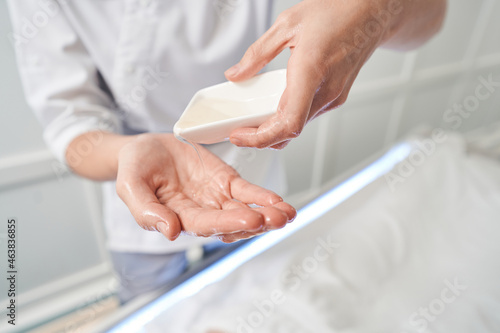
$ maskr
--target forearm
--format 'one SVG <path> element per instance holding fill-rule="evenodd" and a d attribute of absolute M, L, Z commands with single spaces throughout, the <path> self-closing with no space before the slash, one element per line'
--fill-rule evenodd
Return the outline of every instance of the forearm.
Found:
<path fill-rule="evenodd" d="M 400 50 L 409 50 L 417 48 L 428 40 L 439 31 L 443 23 L 445 17 L 447 5 L 447 0 L 387 0 L 392 19 L 391 25 L 388 28 L 381 45 L 383 47 Z M 401 14 L 392 14 L 399 12 Z"/>
<path fill-rule="evenodd" d="M 118 164 L 118 156 L 121 148 L 137 136 L 127 136 L 101 131 L 93 131 L 79 136 L 71 142 L 66 151 L 66 160 L 71 169 L 76 173 L 87 178 L 100 181 L 111 180 L 116 179 Z"/>

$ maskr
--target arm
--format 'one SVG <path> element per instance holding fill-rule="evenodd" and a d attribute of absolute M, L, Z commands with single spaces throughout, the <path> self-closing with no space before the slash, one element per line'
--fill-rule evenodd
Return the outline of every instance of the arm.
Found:
<path fill-rule="evenodd" d="M 234 130 L 230 137 L 231 142 L 238 146 L 281 149 L 287 145 L 290 140 L 298 136 L 306 124 L 317 116 L 340 106 L 346 101 L 352 85 L 363 65 L 378 47 L 385 47 L 404 50 L 415 48 L 426 41 L 439 30 L 443 21 L 446 8 L 446 0 L 350 0 L 306 0 L 282 13 L 271 28 L 249 48 L 239 63 L 225 72 L 228 80 L 237 81 L 248 79 L 256 74 L 285 48 L 290 48 L 291 54 L 287 68 L 287 87 L 281 98 L 276 114 L 258 128 L 242 128 Z"/>
<path fill-rule="evenodd" d="M 232 242 L 257 235 L 270 230 L 281 228 L 288 222 L 292 221 L 296 214 L 295 210 L 277 194 L 243 180 L 236 171 L 203 147 L 197 147 L 203 159 L 204 167 L 200 161 L 198 155 L 192 147 L 179 141 L 170 134 L 144 134 L 133 136 L 126 136 L 98 131 L 93 131 L 79 136 L 71 142 L 67 150 L 67 157 L 70 165 L 75 172 L 85 177 L 97 180 L 109 180 L 116 179 L 116 187 L 118 194 L 128 207 L 137 222 L 143 229 L 159 231 L 171 240 L 176 239 L 182 231 L 192 235 L 205 237 L 214 236 L 225 242 Z M 90 147 L 82 157 L 80 147 Z M 259 208 L 250 208 L 248 204 L 258 204 Z"/>
<path fill-rule="evenodd" d="M 109 180 L 116 179 L 117 193 L 126 204 L 139 225 L 144 229 L 159 231 L 172 241 L 182 232 L 203 237 L 214 236 L 225 242 L 232 242 L 257 235 L 267 231 L 283 227 L 295 217 L 296 211 L 275 193 L 250 183 L 241 178 L 237 172 L 203 147 L 198 146 L 204 165 L 200 161 L 197 153 L 192 147 L 177 140 L 170 134 L 143 134 L 135 136 L 125 136 L 99 131 L 93 131 L 79 136 L 71 142 L 67 150 L 67 159 L 75 172 L 85 177 L 97 180 Z M 92 147 L 85 150 L 85 156 L 81 156 L 82 147 Z M 250 208 L 248 204 L 258 204 L 259 208 Z"/>
<path fill-rule="evenodd" d="M 75 138 L 69 145 L 66 151 L 66 160 L 70 168 L 76 173 L 86 178 L 100 181 L 115 180 L 117 176 L 118 166 L 118 155 L 123 146 L 135 139 L 137 136 L 126 136 L 98 130 L 85 133 Z M 85 150 L 84 154 L 81 153 Z"/>
<path fill-rule="evenodd" d="M 446 14 L 447 0 L 424 0 L 416 1 L 402 0 L 393 2 L 402 4 L 399 6 L 395 6 L 395 8 L 401 8 L 401 14 L 396 16 L 393 24 L 390 28 L 384 41 L 381 43 L 383 47 L 404 51 L 414 49 L 422 45 L 439 31 L 443 23 Z"/>

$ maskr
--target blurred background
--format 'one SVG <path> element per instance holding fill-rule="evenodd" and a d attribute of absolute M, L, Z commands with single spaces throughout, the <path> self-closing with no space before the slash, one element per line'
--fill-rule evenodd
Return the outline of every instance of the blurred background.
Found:
<path fill-rule="evenodd" d="M 11 29 L 6 5 L 3 0 L 0 4 L 0 98 L 2 110 L 0 114 L 0 218 L 5 222 L 10 216 L 18 219 L 18 251 L 19 269 L 18 282 L 20 323 L 26 327 L 33 327 L 73 313 L 79 314 L 69 327 L 59 326 L 60 331 L 73 330 L 114 309 L 118 305 L 113 297 L 117 286 L 104 244 L 105 237 L 102 224 L 99 185 L 73 175 L 54 159 L 43 142 L 41 127 L 25 102 L 14 59 L 14 50 L 7 37 Z M 360 73 L 345 106 L 324 116 L 308 125 L 300 137 L 294 140 L 282 153 L 286 161 L 289 189 L 288 198 L 294 202 L 306 202 L 316 195 L 321 185 L 342 175 L 363 161 L 391 146 L 414 129 L 422 125 L 447 129 L 452 125 L 443 118 L 446 110 L 473 94 L 481 76 L 500 82 L 500 0 L 450 0 L 447 18 L 443 29 L 438 36 L 418 51 L 404 54 L 385 50 L 378 50 Z M 500 120 L 500 89 L 488 99 L 480 102 L 479 109 L 471 114 L 456 130 L 466 132 Z M 269 69 L 285 68 L 288 54 L 287 50 L 271 64 Z M 275 16 L 298 1 L 276 0 Z M 6 279 L 0 279 L 0 303 L 3 310 L 6 299 Z M 5 248 L 6 226 L 2 221 L 0 233 L 0 246 Z M 5 272 L 5 260 L 1 259 L 1 269 Z"/>

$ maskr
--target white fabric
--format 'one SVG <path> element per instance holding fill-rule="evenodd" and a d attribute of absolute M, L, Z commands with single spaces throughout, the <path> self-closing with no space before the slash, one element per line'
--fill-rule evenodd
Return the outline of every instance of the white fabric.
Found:
<path fill-rule="evenodd" d="M 270 22 L 271 0 L 234 1 L 222 0 L 178 0 L 174 1 L 152 0 L 21 0 L 8 0 L 13 26 L 13 34 L 8 36 L 16 46 L 19 67 L 27 99 L 44 127 L 44 139 L 60 161 L 65 161 L 65 152 L 68 145 L 78 135 L 93 130 L 104 129 L 126 134 L 145 132 L 169 132 L 194 93 L 201 88 L 225 81 L 223 72 L 238 61 L 248 46 L 264 33 Z M 109 248 L 116 251 L 143 252 L 168 252 L 184 248 L 194 241 L 188 236 L 171 244 L 157 233 L 147 232 L 137 227 L 131 215 L 115 193 L 113 182 L 105 185 L 105 220 L 108 231 Z M 270 165 L 272 157 L 270 152 L 259 152 L 253 159 L 253 165 Z M 238 153 L 227 144 L 222 155 L 223 160 Z M 258 174 L 248 180 L 260 181 L 264 178 Z"/>
<path fill-rule="evenodd" d="M 376 332 L 399 333 L 431 332 L 438 333 L 500 332 L 500 241 L 500 162 L 477 155 L 468 155 L 463 140 L 451 135 L 446 142 L 438 144 L 436 150 L 392 191 L 386 179 L 382 177 L 306 228 L 243 266 L 222 281 L 212 285 L 160 315 L 144 328 L 143 332 L 157 332 L 162 326 L 173 332 L 206 332 L 212 329 L 218 332 L 258 333 L 301 332 L 371 333 Z M 283 303 L 271 303 L 273 291 L 280 290 L 286 295 Z M 297 266 L 302 273 L 293 273 Z M 332 241 L 334 246 L 323 246 Z"/>

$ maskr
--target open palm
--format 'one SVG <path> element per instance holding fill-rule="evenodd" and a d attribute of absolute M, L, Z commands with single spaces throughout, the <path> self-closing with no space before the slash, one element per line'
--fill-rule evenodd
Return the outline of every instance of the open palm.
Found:
<path fill-rule="evenodd" d="M 192 147 L 177 140 L 171 134 L 145 134 L 123 147 L 119 155 L 117 183 L 117 192 L 128 207 L 139 225 L 144 229 L 161 231 L 169 240 L 174 240 L 181 232 L 204 237 L 214 236 L 225 242 L 231 242 L 251 237 L 269 230 L 280 228 L 295 217 L 296 213 L 294 208 L 282 200 L 277 194 L 250 183 L 240 177 L 236 171 L 203 147 L 197 146 L 202 159 Z M 249 207 L 251 203 L 260 207 Z"/>

